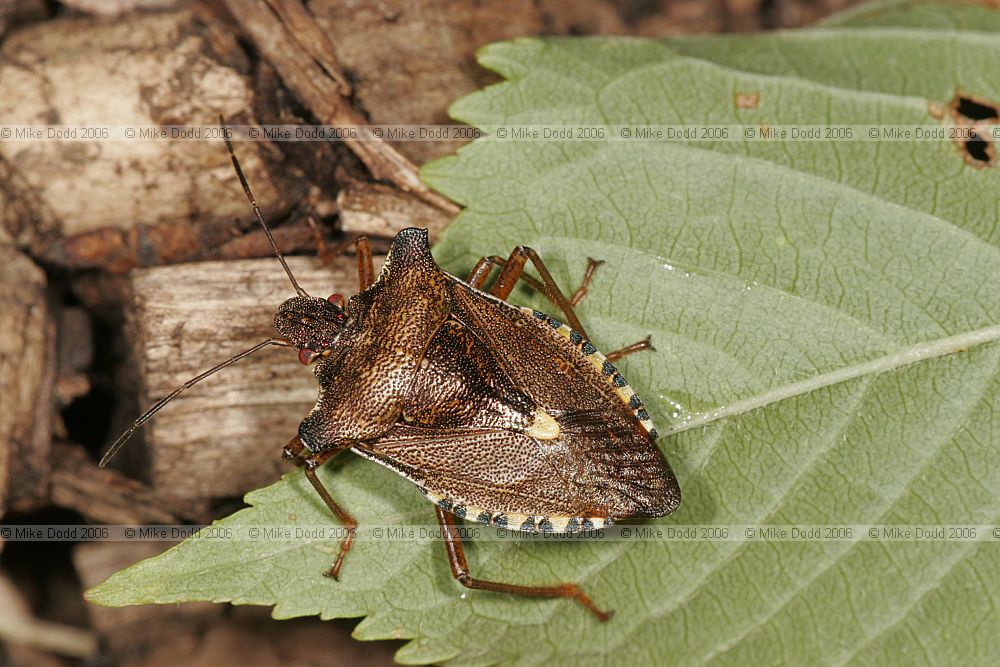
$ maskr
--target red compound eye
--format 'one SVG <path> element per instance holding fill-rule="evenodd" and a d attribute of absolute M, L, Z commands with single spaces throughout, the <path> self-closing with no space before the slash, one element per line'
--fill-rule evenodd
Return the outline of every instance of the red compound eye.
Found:
<path fill-rule="evenodd" d="M 340 294 L 332 294 L 327 297 L 327 301 L 333 305 L 343 310 L 346 304 L 344 296 Z"/>
<path fill-rule="evenodd" d="M 302 364 L 307 365 L 311 364 L 314 361 L 321 355 L 319 353 L 307 348 L 299 349 L 298 356 L 299 360 Z"/>

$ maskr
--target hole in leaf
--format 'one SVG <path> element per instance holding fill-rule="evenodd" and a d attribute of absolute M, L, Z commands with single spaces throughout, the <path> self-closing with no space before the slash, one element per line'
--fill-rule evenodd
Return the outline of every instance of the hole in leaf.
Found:
<path fill-rule="evenodd" d="M 985 120 L 1000 118 L 997 107 L 991 105 L 987 103 L 969 97 L 961 96 L 956 96 L 956 112 L 960 115 L 970 120 Z"/>
<path fill-rule="evenodd" d="M 995 147 L 993 143 L 990 125 L 1000 120 L 1000 108 L 995 102 L 957 92 L 948 106 L 949 115 L 955 127 L 952 137 L 962 153 L 964 160 L 972 166 L 979 168 L 995 166 L 997 160 Z"/>
<path fill-rule="evenodd" d="M 965 151 L 971 159 L 984 164 L 991 164 L 990 146 L 989 142 L 985 141 L 976 134 L 975 137 L 966 141 L 964 147 Z"/>

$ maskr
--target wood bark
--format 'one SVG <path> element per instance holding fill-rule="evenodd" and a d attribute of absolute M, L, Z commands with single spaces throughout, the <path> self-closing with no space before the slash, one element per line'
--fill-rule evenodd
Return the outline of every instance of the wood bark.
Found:
<path fill-rule="evenodd" d="M 521 0 L 483 0 L 473 3 L 462 0 L 386 0 L 376 3 L 346 3 L 339 0 L 313 0 L 308 8 L 331 44 L 340 67 L 350 75 L 354 103 L 365 111 L 370 123 L 382 124 L 453 124 L 446 110 L 456 100 L 498 79 L 476 63 L 476 51 L 486 44 L 530 35 L 549 34 L 583 34 L 625 32 L 625 28 L 614 8 L 598 0 L 579 0 L 572 2 Z M 394 146 L 417 163 L 451 154 L 466 141 L 460 140 L 395 142 Z"/>
<path fill-rule="evenodd" d="M 93 523 L 124 524 L 174 524 L 189 521 L 208 523 L 212 520 L 208 503 L 187 501 L 163 492 L 157 493 L 144 484 L 111 469 L 99 469 L 81 446 L 60 442 L 53 445 L 50 501 L 55 505 L 79 512 L 87 520 Z"/>
<path fill-rule="evenodd" d="M 354 181 L 346 185 L 338 195 L 337 202 L 340 213 L 341 230 L 350 235 L 373 235 L 390 239 L 406 227 L 423 227 L 428 229 L 431 242 L 435 242 L 438 235 L 450 221 L 450 217 L 439 209 L 394 188 L 381 184 Z"/>
<path fill-rule="evenodd" d="M 50 314 L 44 273 L 28 258 L 10 246 L 0 245 L 0 407 L 0 517 L 7 509 L 26 510 L 42 504 L 46 498 L 49 473 L 49 455 L 53 414 L 52 395 L 56 364 L 55 343 L 55 325 Z"/>
<path fill-rule="evenodd" d="M 19 647 L 19 657 L 29 658 L 32 664 L 59 664 L 46 662 L 44 653 L 35 653 L 42 651 L 50 652 L 76 658 L 94 658 L 98 651 L 98 640 L 92 631 L 36 618 L 31 612 L 30 606 L 13 583 L 0 574 L 0 642 L 8 642 Z"/>
<path fill-rule="evenodd" d="M 77 268 L 96 267 L 119 271 L 134 267 L 195 258 L 237 236 L 254 222 L 221 140 L 111 140 L 88 141 L 0 141 L 0 225 L 7 236 L 49 262 Z M 178 11 L 130 15 L 127 21 L 111 22 L 88 18 L 62 18 L 12 31 L 0 46 L 0 118 L 9 125 L 49 125 L 157 127 L 164 125 L 217 125 L 220 114 L 236 122 L 253 122 L 254 94 L 250 62 L 229 28 L 202 12 Z M 286 174 L 262 142 L 241 142 L 237 147 L 244 168 L 267 214 L 282 214 L 305 192 L 305 181 Z"/>
<path fill-rule="evenodd" d="M 192 501 L 203 498 L 238 495 L 275 480 L 289 469 L 280 456 L 282 447 L 297 433 L 298 424 L 315 403 L 318 388 L 310 370 L 298 363 L 294 350 L 267 348 L 187 390 L 158 413 L 137 437 L 146 447 L 131 442 L 133 452 L 144 451 L 152 490 Z M 231 262 L 207 262 L 139 270 L 130 275 L 131 297 L 127 305 L 128 331 L 135 357 L 130 366 L 137 370 L 136 415 L 182 383 L 273 334 L 272 319 L 281 301 L 295 294 L 274 258 Z M 317 261 L 292 257 L 288 262 L 301 285 L 311 294 L 324 297 L 332 293 L 354 294 L 359 290 L 356 263 L 352 257 L 339 257 L 329 269 Z"/>
<path fill-rule="evenodd" d="M 227 6 L 244 31 L 264 56 L 275 68 L 285 84 L 321 123 L 355 131 L 345 135 L 345 142 L 377 179 L 383 179 L 451 215 L 457 214 L 459 209 L 453 202 L 431 190 L 420 180 L 414 163 L 390 144 L 375 136 L 364 127 L 369 121 L 351 103 L 352 88 L 341 72 L 341 66 L 327 37 L 312 16 L 298 0 L 254 0 L 250 2 L 227 0 Z"/>

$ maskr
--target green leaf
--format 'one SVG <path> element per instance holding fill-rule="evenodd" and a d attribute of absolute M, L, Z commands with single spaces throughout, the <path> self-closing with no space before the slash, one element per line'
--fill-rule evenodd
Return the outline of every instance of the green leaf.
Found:
<path fill-rule="evenodd" d="M 630 356 L 619 365 L 648 405 L 685 496 L 679 512 L 649 524 L 1000 524 L 1000 179 L 995 168 L 970 168 L 951 142 L 509 142 L 486 139 L 424 168 L 425 180 L 467 208 L 434 250 L 439 262 L 460 275 L 480 257 L 524 244 L 537 248 L 563 286 L 578 284 L 588 256 L 606 260 L 578 312 L 598 346 L 610 350 L 651 334 L 657 351 Z M 367 616 L 354 633 L 361 639 L 414 638 L 397 655 L 402 662 L 557 664 L 986 664 L 1000 654 L 1000 552 L 995 541 L 880 542 L 856 537 L 842 541 L 661 541 L 596 543 L 480 542 L 467 548 L 474 575 L 519 583 L 576 582 L 617 616 L 602 625 L 569 600 L 528 600 L 463 589 L 452 580 L 441 545 L 430 541 L 358 542 L 338 583 L 319 577 L 337 544 L 308 538 L 229 543 L 193 540 L 117 574 L 87 594 L 91 601 L 108 605 L 206 600 L 275 605 L 275 616 Z M 542 123 L 657 124 L 933 124 L 932 105 L 945 105 L 957 91 L 1000 100 L 1000 82 L 987 64 L 1000 62 L 1000 38 L 969 29 L 966 10 L 921 5 L 917 21 L 897 7 L 890 13 L 897 28 L 869 27 L 860 11 L 846 26 L 745 38 L 520 40 L 484 48 L 479 61 L 508 80 L 456 102 L 452 115 L 473 125 Z M 320 475 L 362 525 L 431 524 L 433 511 L 410 483 L 370 462 L 347 459 L 325 466 Z M 220 524 L 327 524 L 327 512 L 298 473 L 246 497 L 251 505 Z M 756 109 L 736 108 L 736 93 L 757 93 Z"/>
<path fill-rule="evenodd" d="M 923 29 L 989 31 L 993 32 L 1000 31 L 1000 13 L 986 3 L 981 4 L 958 2 L 947 4 L 930 0 L 877 0 L 860 5 L 824 20 L 820 24 L 830 27 L 913 27 Z"/>

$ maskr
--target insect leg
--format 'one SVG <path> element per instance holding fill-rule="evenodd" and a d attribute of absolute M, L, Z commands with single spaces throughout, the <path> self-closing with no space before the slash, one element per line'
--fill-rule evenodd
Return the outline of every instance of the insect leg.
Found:
<path fill-rule="evenodd" d="M 645 339 L 634 343 L 613 352 L 607 354 L 606 357 L 609 361 L 613 362 L 629 354 L 644 350 L 656 351 L 651 342 L 651 337 L 647 336 Z"/>
<path fill-rule="evenodd" d="M 498 256 L 485 257 L 479 260 L 466 282 L 479 290 L 486 281 L 493 266 L 503 267 L 501 272 L 490 293 L 505 300 L 512 290 L 517 280 L 522 280 L 544 295 L 566 315 L 569 325 L 584 337 L 589 338 L 572 309 L 587 295 L 595 270 L 605 262 L 589 258 L 582 283 L 570 299 L 566 299 L 537 254 L 533 249 L 521 246 L 515 249 L 507 261 Z M 613 362 L 631 353 L 647 349 L 655 350 L 648 338 L 606 355 L 608 360 Z M 524 266 L 529 258 L 536 267 L 544 282 L 538 280 L 524 273 Z"/>
<path fill-rule="evenodd" d="M 352 545 L 356 534 L 357 523 L 353 516 L 341 507 L 332 497 L 315 473 L 316 468 L 346 449 L 348 445 L 343 447 L 316 453 L 310 453 L 303 457 L 302 453 L 307 450 L 297 435 L 283 448 L 283 458 L 293 462 L 302 467 L 305 475 L 330 510 L 347 529 L 348 533 L 342 544 L 335 560 L 327 575 L 335 579 L 339 579 L 339 574 L 345 557 Z"/>
<path fill-rule="evenodd" d="M 477 289 L 483 289 L 484 286 L 488 279 L 493 267 L 504 267 L 508 260 L 498 256 L 491 256 L 489 257 L 482 257 L 470 273 L 468 279 L 464 282 Z M 545 288 L 541 282 L 529 275 L 523 273 L 515 279 L 521 280 L 528 284 L 537 291 L 545 294 Z M 489 293 L 493 294 L 492 289 Z"/>
<path fill-rule="evenodd" d="M 573 306 L 577 306 L 589 290 L 589 286 L 597 267 L 604 263 L 603 260 L 597 260 L 588 257 L 588 263 L 581 285 L 569 300 Z"/>
<path fill-rule="evenodd" d="M 375 278 L 372 255 L 371 245 L 367 238 L 363 236 L 356 239 L 356 254 L 358 265 L 360 291 L 365 291 L 375 282 Z"/>
<path fill-rule="evenodd" d="M 523 280 L 542 293 L 563 312 L 570 327 L 585 337 L 589 338 L 573 309 L 573 303 L 562 292 L 535 250 L 522 246 L 517 246 L 506 261 L 498 257 L 490 257 L 491 262 L 503 265 L 501 272 L 489 293 L 500 298 L 506 300 L 518 280 Z M 532 262 L 542 280 L 540 282 L 524 274 L 524 267 L 528 260 Z M 592 276 L 593 270 L 588 266 L 588 271 Z M 585 282 L 589 281 L 585 276 Z"/>
<path fill-rule="evenodd" d="M 576 584 L 566 583 L 548 586 L 528 586 L 481 580 L 473 578 L 469 573 L 468 565 L 454 517 L 440 507 L 436 507 L 437 518 L 440 525 L 453 577 L 466 587 L 470 588 L 530 597 L 556 598 L 561 597 L 574 598 L 603 622 L 610 619 L 614 612 L 606 612 L 598 608 L 592 601 Z"/>
<path fill-rule="evenodd" d="M 493 258 L 487 257 L 482 257 L 477 263 L 468 277 L 465 282 L 472 287 L 476 289 L 482 289 L 484 286 L 494 265 Z"/>

